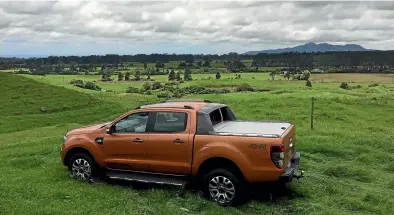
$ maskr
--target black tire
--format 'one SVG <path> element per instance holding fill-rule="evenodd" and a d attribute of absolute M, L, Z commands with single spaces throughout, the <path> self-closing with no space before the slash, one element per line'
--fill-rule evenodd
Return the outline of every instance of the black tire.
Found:
<path fill-rule="evenodd" d="M 94 159 L 89 155 L 85 153 L 77 153 L 73 155 L 69 158 L 68 164 L 68 168 L 70 176 L 73 178 L 85 181 L 91 182 L 99 175 L 98 172 L 98 167 Z M 89 167 L 90 171 L 86 170 L 89 169 L 86 167 Z M 75 168 L 75 167 L 79 167 L 80 168 Z M 73 166 L 74 164 L 74 168 L 73 170 Z"/>
<path fill-rule="evenodd" d="M 216 203 L 221 206 L 234 206 L 240 203 L 244 193 L 245 184 L 243 179 L 239 176 L 237 177 L 235 173 L 226 169 L 218 168 L 219 169 L 214 169 L 208 172 L 204 177 L 202 181 L 201 188 L 205 196 Z M 218 189 L 214 188 L 215 187 L 215 180 L 223 183 L 216 183 L 218 185 Z M 210 185 L 214 185 L 213 186 L 210 191 Z M 226 185 L 226 180 L 228 180 L 227 182 L 231 182 Z M 233 196 L 231 191 L 233 186 Z M 212 192 L 212 190 L 218 190 L 217 192 L 215 191 Z"/>

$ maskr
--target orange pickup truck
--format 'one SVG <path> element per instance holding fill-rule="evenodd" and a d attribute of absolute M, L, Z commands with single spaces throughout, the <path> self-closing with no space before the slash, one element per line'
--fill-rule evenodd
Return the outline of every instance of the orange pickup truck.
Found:
<path fill-rule="evenodd" d="M 237 120 L 233 112 L 227 105 L 214 103 L 204 100 L 169 100 L 158 104 L 144 105 L 122 115 L 112 122 L 71 130 L 65 136 L 61 151 L 61 157 L 63 164 L 67 166 L 72 177 L 88 180 L 99 175 L 115 179 L 183 186 L 190 182 L 196 182 L 204 193 L 211 199 L 224 206 L 233 204 L 242 199 L 245 183 L 276 181 L 282 181 L 287 182 L 303 176 L 303 172 L 299 169 L 300 153 L 295 151 L 295 135 L 294 125 L 287 122 L 261 121 L 245 121 Z"/>

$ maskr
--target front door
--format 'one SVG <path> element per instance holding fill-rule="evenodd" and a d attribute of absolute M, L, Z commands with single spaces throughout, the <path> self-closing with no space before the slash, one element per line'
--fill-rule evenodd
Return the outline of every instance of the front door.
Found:
<path fill-rule="evenodd" d="M 154 122 L 153 126 L 150 130 L 147 145 L 149 145 L 149 163 L 150 171 L 157 173 L 161 173 L 181 175 L 187 175 L 190 171 L 192 154 L 192 138 L 189 133 L 190 125 L 187 112 L 161 111 L 157 112 L 152 112 L 152 122 Z"/>
<path fill-rule="evenodd" d="M 106 159 L 105 161 L 108 168 L 125 170 L 142 171 L 147 171 L 147 159 L 148 149 L 146 143 L 148 136 L 146 132 L 146 128 L 148 121 L 149 112 L 138 112 L 127 116 L 115 123 L 112 127 L 112 133 L 105 136 L 103 146 Z"/>

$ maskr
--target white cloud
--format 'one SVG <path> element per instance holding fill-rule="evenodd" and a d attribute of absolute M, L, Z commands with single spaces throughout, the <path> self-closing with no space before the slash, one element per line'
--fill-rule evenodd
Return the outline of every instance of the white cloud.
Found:
<path fill-rule="evenodd" d="M 16 42 L 24 39 L 26 43 L 30 43 L 69 41 L 75 43 L 82 43 L 86 41 L 111 41 L 115 39 L 125 41 L 147 41 L 151 42 L 160 41 L 191 43 L 197 42 L 206 44 L 227 42 L 241 45 L 258 44 L 263 48 L 281 45 L 295 45 L 305 42 L 358 43 L 369 48 L 394 49 L 394 2 L 264 2 L 242 1 L 235 2 L 221 1 L 217 2 L 205 1 L 146 2 L 112 1 L 107 2 L 53 1 L 25 2 L 0 2 L 0 40 L 11 41 L 15 37 L 19 38 Z"/>

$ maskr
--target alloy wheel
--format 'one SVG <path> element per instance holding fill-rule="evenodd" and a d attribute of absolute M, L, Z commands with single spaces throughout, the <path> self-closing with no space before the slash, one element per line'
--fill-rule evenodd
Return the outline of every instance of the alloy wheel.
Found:
<path fill-rule="evenodd" d="M 75 159 L 72 165 L 71 171 L 70 173 L 72 177 L 79 179 L 86 180 L 90 179 L 92 170 L 91 171 L 91 166 L 89 163 L 89 162 L 82 158 Z"/>
<path fill-rule="evenodd" d="M 235 194 L 235 187 L 231 181 L 227 178 L 223 176 L 215 176 L 217 177 L 212 178 L 210 182 L 209 183 L 209 191 L 211 199 L 221 204 L 227 204 L 231 202 L 234 198 Z"/>

